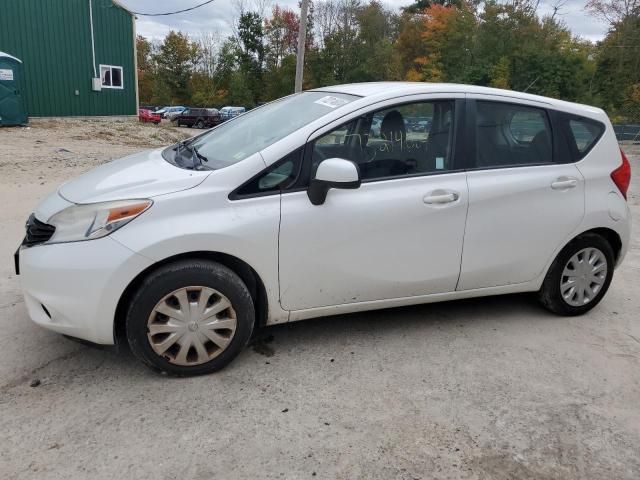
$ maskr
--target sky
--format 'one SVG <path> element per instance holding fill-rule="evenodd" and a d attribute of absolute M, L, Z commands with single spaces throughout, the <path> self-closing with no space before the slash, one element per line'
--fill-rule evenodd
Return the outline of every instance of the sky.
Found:
<path fill-rule="evenodd" d="M 175 15 L 155 17 L 139 15 L 136 23 L 139 34 L 151 39 L 161 39 L 171 30 L 179 30 L 193 36 L 197 36 L 204 32 L 217 32 L 223 37 L 230 34 L 233 20 L 238 16 L 237 9 L 238 0 L 216 0 L 212 3 L 195 10 Z M 591 41 L 596 41 L 602 39 L 606 33 L 607 27 L 604 23 L 586 14 L 584 7 L 586 0 L 564 0 L 564 5 L 560 12 L 560 16 L 573 33 Z M 134 12 L 168 12 L 191 7 L 200 3 L 205 0 L 118 0 L 124 5 Z M 260 0 L 263 4 L 272 5 L 276 3 L 298 10 L 298 0 L 274 0 L 269 4 L 269 0 Z M 403 6 L 413 3 L 413 0 L 386 0 L 382 2 L 392 9 L 398 10 Z M 544 15 L 552 12 L 552 6 L 558 0 L 541 0 L 539 14 Z M 255 4 L 256 0 L 240 0 L 249 6 Z M 266 14 L 272 7 L 268 6 Z"/>

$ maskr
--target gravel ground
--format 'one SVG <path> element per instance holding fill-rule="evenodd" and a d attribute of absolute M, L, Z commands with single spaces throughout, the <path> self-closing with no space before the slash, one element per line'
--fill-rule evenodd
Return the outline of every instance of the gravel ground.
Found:
<path fill-rule="evenodd" d="M 0 129 L 0 271 L 0 479 L 183 479 L 239 478 L 410 479 L 640 479 L 640 290 L 640 244 L 635 234 L 626 261 L 616 274 L 608 295 L 596 309 L 581 318 L 558 318 L 544 312 L 526 295 L 514 295 L 341 316 L 278 326 L 259 332 L 252 345 L 222 373 L 198 378 L 176 379 L 155 375 L 133 359 L 130 353 L 84 346 L 39 328 L 28 319 L 13 269 L 12 254 L 22 237 L 24 221 L 38 200 L 65 180 L 102 162 L 149 147 L 170 143 L 189 134 L 191 130 L 99 121 L 36 122 L 30 129 Z M 634 176 L 629 199 L 636 225 L 640 225 L 640 180 Z M 639 172 L 640 148 L 628 147 L 634 171 Z"/>

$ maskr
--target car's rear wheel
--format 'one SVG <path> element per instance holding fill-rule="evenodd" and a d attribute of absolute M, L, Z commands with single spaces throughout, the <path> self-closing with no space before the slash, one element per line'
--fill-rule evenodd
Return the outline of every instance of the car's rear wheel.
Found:
<path fill-rule="evenodd" d="M 164 266 L 152 273 L 144 280 L 130 303 L 126 320 L 126 331 L 129 344 L 134 354 L 149 366 L 159 371 L 181 376 L 204 374 L 216 371 L 224 367 L 240 353 L 250 338 L 254 323 L 255 314 L 252 299 L 247 288 L 238 275 L 223 265 L 205 260 L 186 260 Z"/>
<path fill-rule="evenodd" d="M 204 122 L 202 120 L 198 120 L 195 126 L 199 129 L 203 129 L 204 127 Z"/>
<path fill-rule="evenodd" d="M 548 310 L 561 315 L 579 315 L 587 312 L 599 303 L 607 291 L 612 279 L 615 260 L 613 249 L 607 240 L 597 234 L 587 233 L 576 238 L 560 252 L 549 270 L 538 295 L 540 301 Z"/>

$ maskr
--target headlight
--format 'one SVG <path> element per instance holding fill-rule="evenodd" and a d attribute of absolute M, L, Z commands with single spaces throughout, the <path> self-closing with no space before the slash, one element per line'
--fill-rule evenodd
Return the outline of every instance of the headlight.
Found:
<path fill-rule="evenodd" d="M 56 228 L 54 234 L 47 243 L 54 243 L 80 241 L 101 238 L 109 234 L 125 225 L 149 208 L 154 203 L 150 200 L 141 200 L 126 200 L 71 206 L 52 216 L 47 222 Z"/>

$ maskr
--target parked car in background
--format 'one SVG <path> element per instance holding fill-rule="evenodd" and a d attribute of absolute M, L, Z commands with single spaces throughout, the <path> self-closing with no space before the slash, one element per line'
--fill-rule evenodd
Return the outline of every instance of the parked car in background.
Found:
<path fill-rule="evenodd" d="M 205 133 L 168 147 L 136 154 L 105 164 L 66 183 L 39 204 L 26 223 L 26 235 L 15 257 L 29 316 L 45 328 L 100 344 L 126 341 L 137 358 L 156 370 L 185 376 L 220 370 L 242 351 L 256 327 L 328 315 L 500 294 L 534 292 L 545 309 L 565 317 L 584 314 L 601 301 L 629 247 L 631 214 L 626 199 L 631 175 L 629 161 L 620 150 L 610 120 L 602 109 L 518 92 L 463 85 L 428 83 L 384 82 L 333 86 L 292 95 L 265 105 Z M 407 136 L 405 118 L 417 115 L 431 119 L 429 131 Z M 381 137 L 370 135 L 373 118 L 381 118 Z M 554 327 L 548 321 L 534 328 Z"/>
<path fill-rule="evenodd" d="M 222 108 L 221 107 L 220 112 L 221 120 L 224 121 L 228 120 L 246 112 L 245 107 L 226 106 Z"/>
<path fill-rule="evenodd" d="M 170 114 L 178 114 L 185 110 L 186 107 L 182 106 L 168 106 L 154 112 L 160 114 L 162 118 L 166 118 Z"/>
<path fill-rule="evenodd" d="M 156 113 L 162 116 L 163 116 L 168 108 L 171 108 L 167 106 L 165 107 L 159 108 L 154 111 L 154 113 Z"/>
<path fill-rule="evenodd" d="M 173 119 L 178 127 L 183 126 L 199 128 L 210 128 L 222 123 L 219 111 L 214 108 L 188 108 L 176 115 Z"/>
<path fill-rule="evenodd" d="M 174 111 L 165 113 L 165 114 L 164 118 L 170 121 L 174 121 L 177 116 L 181 114 L 184 110 L 182 111 Z"/>
<path fill-rule="evenodd" d="M 147 109 L 139 109 L 139 121 L 145 123 L 150 123 L 159 124 L 161 121 L 161 116 L 158 114 Z"/>
<path fill-rule="evenodd" d="M 431 121 L 428 119 L 420 119 L 412 124 L 410 128 L 412 132 L 428 132 L 430 129 L 431 125 Z"/>

